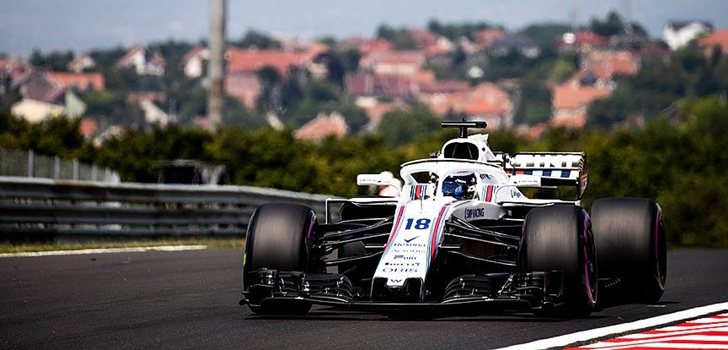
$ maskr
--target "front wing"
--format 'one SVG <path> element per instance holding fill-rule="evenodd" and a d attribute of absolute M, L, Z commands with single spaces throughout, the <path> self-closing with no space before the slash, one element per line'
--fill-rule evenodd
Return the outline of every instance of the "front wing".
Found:
<path fill-rule="evenodd" d="M 328 306 L 346 310 L 384 313 L 411 312 L 415 313 L 456 314 L 480 314 L 505 311 L 534 311 L 551 309 L 560 306 L 558 295 L 548 295 L 549 286 L 543 282 L 548 280 L 543 273 L 524 276 L 528 281 L 529 285 L 519 282 L 525 288 L 513 287 L 513 276 L 506 277 L 498 274 L 492 278 L 508 278 L 508 286 L 499 286 L 498 290 L 486 288 L 479 290 L 462 285 L 461 292 L 448 295 L 444 298 L 435 299 L 431 298 L 423 301 L 401 301 L 394 299 L 378 300 L 373 296 L 360 297 L 356 294 L 350 281 L 345 276 L 332 273 L 315 274 L 296 272 L 279 272 L 275 270 L 262 269 L 257 272 L 259 280 L 252 284 L 244 294 L 245 298 L 240 301 L 240 305 L 263 306 L 261 307 L 309 304 Z"/>

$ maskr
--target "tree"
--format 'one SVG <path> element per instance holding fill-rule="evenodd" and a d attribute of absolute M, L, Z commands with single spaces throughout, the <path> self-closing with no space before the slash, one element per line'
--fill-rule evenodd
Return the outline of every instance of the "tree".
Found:
<path fill-rule="evenodd" d="M 132 102 L 127 100 L 125 95 L 111 90 L 105 90 L 103 91 L 88 91 L 80 96 L 87 106 L 86 115 L 95 117 L 104 124 L 110 125 L 143 126 L 144 122 L 144 117 L 143 113 L 138 105 Z"/>
<path fill-rule="evenodd" d="M 526 37 L 534 41 L 538 46 L 543 48 L 548 47 L 553 47 L 557 39 L 559 39 L 564 33 L 572 31 L 572 27 L 565 23 L 541 23 L 530 25 L 520 30 L 517 34 Z"/>
<path fill-rule="evenodd" d="M 72 120 L 63 116 L 51 118 L 38 123 L 31 124 L 24 119 L 13 116 L 5 112 L 0 112 L 0 146 L 4 148 L 24 150 L 33 150 L 41 154 L 59 156 L 63 158 L 79 158 L 83 160 L 87 160 L 93 157 L 94 151 L 90 143 L 86 141 L 79 132 L 79 120 Z"/>
<path fill-rule="evenodd" d="M 594 18 L 591 20 L 590 29 L 597 34 L 604 36 L 610 36 L 622 34 L 624 33 L 625 25 L 618 13 L 610 11 L 607 15 L 604 21 L 599 20 L 598 18 Z"/>
<path fill-rule="evenodd" d="M 527 80 L 522 81 L 520 88 L 520 100 L 514 114 L 514 121 L 517 123 L 524 123 L 530 125 L 541 123 L 548 121 L 552 114 L 551 105 L 552 107 L 552 96 L 551 89 L 545 85 L 543 81 Z"/>
<path fill-rule="evenodd" d="M 359 62 L 361 58 L 361 53 L 356 49 L 348 49 L 342 52 L 336 52 L 335 54 L 339 57 L 339 61 L 343 64 L 346 72 L 354 72 L 358 70 L 359 66 Z"/>
<path fill-rule="evenodd" d="M 280 107 L 279 92 L 279 88 L 278 84 L 283 79 L 276 69 L 272 67 L 263 67 L 257 71 L 257 75 L 262 87 L 262 91 L 258 99 L 257 105 L 261 111 L 269 111 L 274 110 Z"/>
<path fill-rule="evenodd" d="M 261 128 L 267 125 L 265 118 L 261 115 L 247 109 L 238 100 L 226 96 L 223 111 L 222 124 L 227 127 L 241 127 L 249 130 L 253 130 Z"/>
<path fill-rule="evenodd" d="M 238 41 L 233 41 L 233 45 L 244 48 L 271 49 L 277 49 L 282 47 L 280 42 L 265 34 L 254 30 L 248 30 L 244 36 Z"/>
<path fill-rule="evenodd" d="M 377 32 L 377 36 L 378 38 L 387 40 L 392 43 L 395 49 L 400 50 L 411 50 L 417 48 L 416 44 L 409 30 L 405 28 L 396 29 L 386 24 L 383 24 L 378 27 Z"/>
<path fill-rule="evenodd" d="M 34 50 L 31 55 L 30 62 L 34 66 L 54 71 L 68 71 L 68 64 L 74 59 L 74 55 L 72 51 L 53 51 L 45 55 L 38 50 Z"/>
<path fill-rule="evenodd" d="M 392 146 L 396 146 L 405 144 L 420 136 L 428 134 L 440 128 L 440 119 L 435 116 L 428 110 L 424 108 L 418 107 L 411 111 L 407 111 L 399 110 L 390 112 L 384 115 L 377 130 L 387 145 Z"/>
<path fill-rule="evenodd" d="M 326 79 L 340 87 L 343 87 L 344 82 L 344 78 L 347 70 L 346 64 L 352 64 L 350 63 L 345 63 L 344 60 L 348 59 L 339 54 L 335 52 L 329 52 L 318 56 L 317 59 L 317 63 L 323 64 L 326 66 L 327 74 Z M 354 50 L 355 53 L 358 54 L 358 50 Z M 356 64 L 358 67 L 358 62 Z"/>
<path fill-rule="evenodd" d="M 474 40 L 477 32 L 485 29 L 494 28 L 491 24 L 484 22 L 474 22 L 452 23 L 441 23 L 434 19 L 433 19 L 428 22 L 427 28 L 434 33 L 441 35 L 452 41 L 457 41 L 464 37 L 470 40 Z"/>

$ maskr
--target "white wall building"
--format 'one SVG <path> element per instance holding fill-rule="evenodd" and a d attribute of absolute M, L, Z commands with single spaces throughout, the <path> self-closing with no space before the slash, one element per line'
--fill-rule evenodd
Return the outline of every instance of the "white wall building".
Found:
<path fill-rule="evenodd" d="M 673 51 L 684 47 L 701 34 L 712 32 L 713 28 L 712 24 L 704 21 L 670 21 L 665 24 L 663 31 L 663 39 L 669 47 Z"/>

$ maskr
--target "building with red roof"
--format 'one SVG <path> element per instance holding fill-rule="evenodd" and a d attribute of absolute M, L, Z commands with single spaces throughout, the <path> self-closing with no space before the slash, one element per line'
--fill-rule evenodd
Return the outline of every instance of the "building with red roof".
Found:
<path fill-rule="evenodd" d="M 425 55 L 420 51 L 378 51 L 363 57 L 360 62 L 360 67 L 370 70 L 376 74 L 385 75 L 414 75 L 422 68 L 425 62 Z"/>
<path fill-rule="evenodd" d="M 152 52 L 141 46 L 136 46 L 128 51 L 124 56 L 117 61 L 116 67 L 121 68 L 132 68 L 140 75 L 155 75 L 159 76 L 164 75 L 166 67 L 166 62 L 162 56 L 157 52 Z"/>
<path fill-rule="evenodd" d="M 490 47 L 493 43 L 505 37 L 506 33 L 500 29 L 483 29 L 485 30 L 478 31 L 475 35 L 475 44 L 481 49 L 486 49 Z"/>
<path fill-rule="evenodd" d="M 417 95 L 419 91 L 419 86 L 415 80 L 410 77 L 402 75 L 384 74 L 355 73 L 345 75 L 345 89 L 348 95 L 356 97 L 377 97 L 394 99 Z"/>
<path fill-rule="evenodd" d="M 568 51 L 570 50 L 582 52 L 588 52 L 592 50 L 601 49 L 607 47 L 609 44 L 609 38 L 589 31 L 581 31 L 576 33 L 570 32 L 565 33 L 557 39 L 557 47 L 562 51 Z"/>
<path fill-rule="evenodd" d="M 271 50 L 245 49 L 231 48 L 226 52 L 227 64 L 227 70 L 229 74 L 242 73 L 255 73 L 259 70 L 265 67 L 269 67 L 273 68 L 282 76 L 286 76 L 290 68 L 300 68 L 304 66 L 304 54 L 284 51 L 280 50 Z"/>
<path fill-rule="evenodd" d="M 48 72 L 47 74 L 49 78 L 59 84 L 64 88 L 75 88 L 81 91 L 92 90 L 100 91 L 105 89 L 105 83 L 103 75 L 100 73 L 80 73 L 58 72 Z"/>
<path fill-rule="evenodd" d="M 339 113 L 335 112 L 329 115 L 319 114 L 319 115 L 302 126 L 294 132 L 294 136 L 298 139 L 312 140 L 317 141 L 328 137 L 343 138 L 348 132 L 348 127 L 343 117 Z"/>
<path fill-rule="evenodd" d="M 699 40 L 699 45 L 704 48 L 706 55 L 711 55 L 714 47 L 717 46 L 721 49 L 723 54 L 728 54 L 728 30 L 723 29 L 721 30 L 717 30 L 712 33 L 707 35 Z"/>
<path fill-rule="evenodd" d="M 551 125 L 579 128 L 583 127 L 586 122 L 586 116 L 588 107 L 593 101 L 608 97 L 613 90 L 607 87 L 593 86 L 582 86 L 574 82 L 568 82 L 554 87 L 552 93 L 552 114 Z"/>

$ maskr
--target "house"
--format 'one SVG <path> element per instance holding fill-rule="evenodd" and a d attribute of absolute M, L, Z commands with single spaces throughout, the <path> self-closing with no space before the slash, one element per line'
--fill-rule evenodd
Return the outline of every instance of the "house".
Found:
<path fill-rule="evenodd" d="M 616 86 L 615 79 L 620 76 L 630 76 L 638 73 L 641 65 L 640 57 L 630 51 L 598 51 L 594 50 L 583 56 L 580 70 L 570 80 L 577 81 L 578 84 L 588 86 L 596 85 L 596 86 L 613 88 Z"/>
<path fill-rule="evenodd" d="M 96 119 L 88 118 L 82 118 L 79 125 L 79 133 L 88 139 L 93 137 L 96 133 L 98 131 L 99 125 L 98 121 Z"/>
<path fill-rule="evenodd" d="M 723 54 L 728 54 L 728 30 L 724 29 L 722 30 L 718 30 L 712 33 L 707 35 L 699 40 L 699 44 L 705 51 L 706 55 L 712 55 L 712 51 L 715 46 L 717 46 L 721 49 Z"/>
<path fill-rule="evenodd" d="M 11 87 L 16 88 L 19 86 L 19 82 L 27 76 L 27 74 L 33 71 L 33 67 L 23 59 L 12 57 L 4 57 L 0 56 L 0 83 L 8 86 L 3 86 L 3 88 L 9 88 Z"/>
<path fill-rule="evenodd" d="M 296 48 L 296 50 L 302 50 L 304 66 L 314 79 L 324 79 L 329 75 L 328 64 L 334 57 L 332 50 L 329 46 L 318 42 L 314 42 L 307 46 Z"/>
<path fill-rule="evenodd" d="M 554 87 L 552 91 L 552 115 L 550 123 L 555 126 L 560 126 L 576 128 L 582 128 L 586 123 L 586 115 L 589 104 L 596 100 L 608 97 L 611 93 L 612 89 L 608 87 L 594 86 L 583 86 L 571 81 Z"/>
<path fill-rule="evenodd" d="M 466 81 L 448 80 L 442 81 L 435 81 L 424 83 L 420 85 L 420 92 L 418 96 L 418 100 L 427 106 L 435 115 L 444 116 L 448 113 L 453 111 L 458 103 L 456 101 L 459 96 L 464 96 L 466 92 L 471 90 L 470 86 Z"/>
<path fill-rule="evenodd" d="M 258 97 L 262 91 L 262 86 L 258 77 L 258 70 L 267 67 L 274 69 L 281 77 L 286 77 L 293 70 L 307 70 L 315 77 L 325 76 L 328 72 L 324 63 L 320 62 L 319 58 L 329 52 L 328 46 L 316 42 L 306 46 L 297 45 L 289 44 L 290 51 L 275 49 L 260 50 L 256 49 L 249 49 L 229 48 L 226 53 L 227 64 L 225 80 L 225 89 L 227 94 L 237 99 L 248 108 L 255 108 Z"/>
<path fill-rule="evenodd" d="M 138 46 L 128 51 L 122 58 L 117 61 L 116 66 L 118 68 L 133 68 L 138 75 L 154 75 L 159 76 L 164 75 L 166 67 L 166 62 L 160 54 L 156 52 L 151 52 L 145 48 Z"/>
<path fill-rule="evenodd" d="M 14 115 L 19 116 L 32 123 L 40 122 L 50 118 L 59 116 L 64 114 L 64 110 L 63 106 L 29 98 L 23 98 L 22 100 L 14 104 L 11 108 L 11 113 Z"/>
<path fill-rule="evenodd" d="M 111 125 L 103 130 L 102 132 L 93 139 L 93 144 L 97 147 L 99 147 L 108 141 L 119 138 L 124 135 L 128 130 L 119 125 Z"/>
<path fill-rule="evenodd" d="M 317 141 L 332 136 L 338 138 L 344 137 L 348 132 L 348 127 L 343 117 L 338 112 L 334 112 L 328 115 L 320 114 L 302 126 L 294 132 L 294 136 L 298 139 L 311 140 Z"/>
<path fill-rule="evenodd" d="M 63 88 L 66 89 L 74 88 L 80 91 L 84 91 L 91 90 L 100 91 L 105 89 L 105 81 L 103 75 L 100 73 L 80 73 L 56 72 L 50 71 L 52 72 L 47 72 L 48 78 L 57 83 Z"/>
<path fill-rule="evenodd" d="M 16 80 L 13 88 L 18 90 L 23 99 L 17 104 L 13 106 L 13 111 L 31 121 L 40 121 L 56 115 L 64 114 L 70 117 L 80 117 L 86 112 L 86 105 L 77 95 L 74 91 L 99 90 L 104 90 L 104 79 L 100 73 L 79 73 L 57 72 L 47 72 L 39 70 L 31 70 Z"/>
<path fill-rule="evenodd" d="M 453 80 L 434 80 L 432 81 L 424 82 L 420 85 L 419 89 L 421 94 L 442 94 L 461 93 L 470 90 L 470 86 L 467 81 Z"/>
<path fill-rule="evenodd" d="M 262 91 L 262 86 L 256 74 L 242 72 L 238 73 L 228 74 L 224 81 L 226 94 L 238 100 L 247 108 L 252 110 L 252 109 L 256 108 L 258 98 Z"/>
<path fill-rule="evenodd" d="M 383 102 L 371 97 L 361 97 L 356 99 L 355 103 L 358 107 L 363 109 L 369 120 L 369 122 L 365 128 L 365 130 L 371 131 L 376 129 L 381 121 L 384 115 L 395 110 L 403 110 L 407 109 L 407 105 L 400 101 Z"/>
<path fill-rule="evenodd" d="M 570 32 L 564 33 L 557 41 L 556 45 L 560 51 L 575 51 L 583 53 L 587 53 L 592 50 L 597 50 L 606 48 L 609 44 L 609 39 L 593 32 L 586 31 L 575 32 Z"/>
<path fill-rule="evenodd" d="M 69 63 L 67 67 L 70 72 L 80 73 L 90 69 L 94 69 L 96 67 L 96 63 L 94 59 L 88 54 L 83 54 L 78 57 L 74 59 Z"/>
<path fill-rule="evenodd" d="M 345 80 L 345 90 L 348 95 L 356 97 L 374 97 L 394 99 L 402 98 L 416 95 L 419 91 L 419 86 L 413 78 L 404 75 L 386 74 L 356 73 L 351 73 L 346 75 Z"/>
<path fill-rule="evenodd" d="M 426 29 L 415 29 L 410 31 L 410 34 L 417 47 L 422 50 L 422 51 L 426 57 L 432 57 L 444 55 L 455 50 L 455 45 L 450 40 L 433 32 Z"/>
<path fill-rule="evenodd" d="M 425 55 L 420 51 L 378 51 L 362 57 L 360 61 L 360 68 L 367 69 L 379 75 L 414 75 L 421 69 L 425 62 Z"/>
<path fill-rule="evenodd" d="M 418 96 L 420 101 L 427 106 L 433 113 L 442 117 L 450 113 L 461 113 L 469 118 L 485 120 L 491 128 L 503 128 L 512 126 L 513 105 L 507 92 L 497 85 L 492 83 L 483 83 L 471 88 L 466 82 L 454 81 L 443 81 L 434 86 L 423 86 L 423 92 Z"/>
<path fill-rule="evenodd" d="M 393 44 L 385 39 L 372 39 L 359 36 L 355 36 L 344 39 L 339 45 L 340 48 L 346 50 L 353 49 L 359 51 L 362 57 L 366 56 L 375 52 L 385 51 L 389 51 L 393 50 Z"/>
<path fill-rule="evenodd" d="M 147 99 L 144 99 L 139 102 L 139 108 L 143 111 L 146 123 L 149 124 L 154 124 L 163 127 L 169 124 L 172 120 L 172 118 L 160 108 L 151 100 Z"/>
<path fill-rule="evenodd" d="M 20 93 L 23 98 L 48 103 L 55 104 L 60 102 L 66 90 L 62 84 L 50 78 L 47 73 L 39 70 L 31 70 L 21 77 L 17 78 L 13 85 L 18 88 Z"/>
<path fill-rule="evenodd" d="M 506 33 L 500 29 L 485 29 L 477 32 L 474 39 L 476 46 L 480 49 L 488 49 L 495 42 L 505 37 Z"/>
<path fill-rule="evenodd" d="M 126 100 L 128 103 L 137 104 L 144 100 L 148 100 L 158 102 L 162 102 L 167 100 L 167 96 L 164 92 L 144 91 L 129 91 L 126 96 Z"/>
<path fill-rule="evenodd" d="M 470 55 L 474 54 L 480 50 L 480 48 L 477 44 L 473 42 L 468 38 L 464 36 L 461 36 L 457 41 L 456 47 L 457 47 L 463 50 L 466 54 L 466 55 Z"/>
<path fill-rule="evenodd" d="M 295 39 L 290 39 L 282 38 L 278 40 L 282 43 L 282 50 L 288 52 L 298 53 L 303 55 L 303 61 L 308 63 L 313 61 L 318 56 L 331 51 L 331 48 L 325 44 L 317 41 L 297 38 Z"/>
<path fill-rule="evenodd" d="M 73 89 L 69 89 L 65 91 L 64 102 L 64 113 L 67 117 L 72 118 L 77 118 L 82 117 L 85 113 L 87 109 L 87 105 L 76 93 Z"/>
<path fill-rule="evenodd" d="M 642 62 L 645 62 L 651 60 L 664 60 L 669 58 L 670 54 L 670 50 L 668 46 L 663 42 L 649 42 L 643 46 L 637 54 Z"/>
<path fill-rule="evenodd" d="M 513 105 L 507 92 L 506 92 L 497 85 L 492 83 L 481 83 L 466 93 L 464 98 L 455 106 L 454 111 L 462 113 L 472 119 L 485 120 L 490 128 L 506 128 L 512 126 L 513 112 Z"/>
<path fill-rule="evenodd" d="M 266 50 L 230 48 L 226 51 L 227 67 L 226 69 L 228 74 L 252 73 L 254 74 L 259 70 L 265 67 L 270 67 L 276 70 L 282 76 L 286 76 L 291 68 L 304 68 L 306 55 L 301 53 L 289 52 L 281 50 L 264 49 Z"/>
<path fill-rule="evenodd" d="M 663 39 L 668 46 L 673 51 L 684 47 L 692 41 L 702 35 L 713 31 L 713 27 L 711 23 L 704 21 L 668 21 L 663 28 Z"/>
<path fill-rule="evenodd" d="M 209 50 L 205 47 L 200 46 L 196 46 L 184 55 L 180 63 L 183 69 L 185 76 L 191 79 L 198 78 L 204 74 L 205 70 L 205 66 L 209 58 Z"/>

